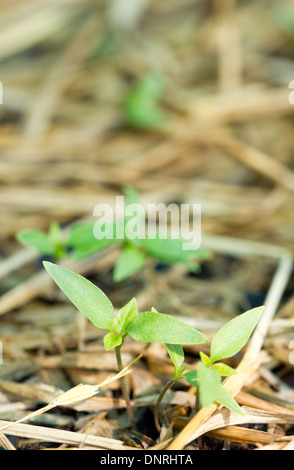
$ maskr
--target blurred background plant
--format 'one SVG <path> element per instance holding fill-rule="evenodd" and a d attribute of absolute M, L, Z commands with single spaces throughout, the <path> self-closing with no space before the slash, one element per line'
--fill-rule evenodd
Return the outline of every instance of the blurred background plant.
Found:
<path fill-rule="evenodd" d="M 112 237 L 102 236 L 102 238 L 95 236 L 95 222 L 78 223 L 69 228 L 68 233 L 64 234 L 58 222 L 52 222 L 47 233 L 37 229 L 26 229 L 17 233 L 16 238 L 22 245 L 34 247 L 42 255 L 49 255 L 53 260 L 58 261 L 68 255 L 71 259 L 76 260 L 82 259 L 104 250 L 114 244 L 122 247 L 121 254 L 114 265 L 113 278 L 115 282 L 120 282 L 142 270 L 145 265 L 148 256 L 155 260 L 154 269 L 159 261 L 168 265 L 182 264 L 191 272 L 199 272 L 201 266 L 196 261 L 211 259 L 211 253 L 205 249 L 185 250 L 183 246 L 184 240 L 180 238 L 173 238 L 169 235 L 165 238 L 160 238 L 159 231 L 154 238 L 148 239 L 147 229 L 145 238 L 129 238 L 126 229 L 129 217 L 125 215 L 123 222 L 123 237 L 118 238 L 116 222 L 104 222 L 103 227 L 103 234 L 106 230 L 105 224 L 109 224 L 111 229 Z M 124 192 L 126 199 L 125 212 L 131 204 L 139 204 L 139 197 L 132 187 L 127 187 Z M 144 229 L 145 231 L 145 220 L 143 220 Z"/>
<path fill-rule="evenodd" d="M 4 363 L 1 367 L 0 377 L 11 392 L 15 383 L 29 387 L 23 390 L 26 410 L 39 403 L 34 381 L 64 390 L 80 382 L 99 383 L 114 369 L 108 355 L 92 355 L 91 348 L 99 348 L 102 340 L 88 325 L 83 325 L 49 281 L 30 247 L 21 247 L 15 235 L 33 227 L 46 256 L 59 257 L 65 255 L 68 229 L 85 224 L 92 228 L 93 208 L 101 202 L 115 207 L 115 199 L 125 185 L 131 185 L 140 196 L 140 201 L 145 208 L 151 203 L 202 204 L 202 248 L 213 251 L 213 258 L 196 260 L 202 271 L 191 272 L 190 266 L 169 243 L 141 247 L 129 246 L 121 259 L 122 245 L 115 244 L 79 260 L 64 256 L 59 262 L 90 279 L 108 295 L 116 309 L 135 295 L 140 312 L 154 304 L 159 311 L 181 317 L 211 338 L 228 321 L 245 311 L 263 304 L 272 281 L 277 259 L 273 253 L 294 253 L 294 186 L 293 107 L 289 102 L 289 83 L 294 80 L 293 0 L 208 0 L 35 0 L 3 0 L 0 4 L 0 80 L 3 85 L 3 103 L 0 107 L 0 274 L 1 283 L 0 324 Z M 287 288 L 264 345 L 269 361 L 249 389 L 254 397 L 265 397 L 273 411 L 272 398 L 293 401 L 293 364 L 289 363 L 290 345 L 293 338 L 293 276 Z M 173 372 L 166 351 L 153 344 L 138 364 L 138 380 L 128 378 L 133 400 L 154 397 Z M 194 371 L 199 360 L 199 349 L 183 345 L 186 363 Z M 107 407 L 112 396 L 117 398 L 118 386 L 114 384 L 96 399 L 96 406 Z M 114 266 L 120 261 L 123 267 L 115 280 L 123 279 L 131 266 L 145 267 L 120 283 L 114 281 Z M 99 431 L 111 434 L 111 422 L 99 414 Z M 184 394 L 184 403 L 195 403 L 179 380 L 174 388 Z M 163 428 L 167 430 L 174 417 L 170 407 L 162 417 Z M 125 364 L 137 356 L 137 351 L 127 344 Z M 168 398 L 178 405 L 180 396 L 170 394 Z M 115 420 L 123 420 L 123 415 L 112 410 Z M 72 415 L 61 417 L 71 427 Z M 236 359 L 229 359 L 227 366 L 236 367 Z M 148 413 L 140 404 L 135 413 Z M 57 415 L 46 418 L 56 425 Z M 272 434 L 267 432 L 265 438 L 272 442 Z"/>

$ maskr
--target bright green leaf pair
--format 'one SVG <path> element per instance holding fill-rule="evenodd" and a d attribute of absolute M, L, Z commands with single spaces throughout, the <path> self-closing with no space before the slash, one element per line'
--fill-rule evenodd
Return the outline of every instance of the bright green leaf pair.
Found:
<path fill-rule="evenodd" d="M 225 377 L 236 374 L 236 370 L 223 363 L 215 362 L 221 360 L 231 357 L 238 353 L 247 342 L 258 322 L 263 312 L 264 307 L 259 307 L 248 311 L 238 316 L 226 324 L 214 337 L 211 344 L 211 350 L 210 357 L 202 351 L 200 351 L 201 362 L 196 370 L 192 370 L 185 373 L 182 365 L 184 360 L 184 352 L 181 346 L 166 345 L 170 357 L 175 367 L 174 376 L 173 374 L 174 381 L 184 377 L 191 386 L 197 387 L 201 405 L 205 407 L 209 406 L 211 403 L 216 402 L 239 414 L 244 414 L 240 407 L 234 399 L 221 384 L 221 377 Z"/>
<path fill-rule="evenodd" d="M 28 230 L 22 231 L 17 234 L 18 241 L 27 246 L 34 246 L 40 253 L 52 256 L 56 260 L 68 255 L 74 260 L 83 259 L 103 250 L 114 244 L 121 246 L 121 252 L 114 265 L 113 278 L 115 282 L 121 282 L 139 272 L 145 266 L 148 256 L 169 265 L 182 264 L 191 272 L 198 272 L 200 268 L 198 261 L 210 259 L 210 253 L 201 249 L 192 251 L 183 249 L 184 240 L 171 238 L 161 239 L 157 233 L 154 238 L 139 238 L 131 239 L 127 237 L 127 225 L 130 223 L 142 225 L 145 231 L 145 219 L 140 216 L 132 218 L 126 211 L 133 205 L 138 203 L 138 195 L 132 186 L 124 186 L 124 192 L 126 203 L 124 221 L 102 221 L 103 223 L 86 222 L 73 225 L 69 230 L 67 236 L 64 236 L 58 223 L 52 223 L 47 234 L 40 230 Z"/>
<path fill-rule="evenodd" d="M 105 249 L 114 242 L 106 239 L 98 240 L 93 236 L 93 223 L 83 223 L 75 225 L 70 229 L 69 234 L 65 237 L 59 224 L 55 222 L 52 222 L 47 233 L 41 230 L 35 229 L 22 230 L 16 234 L 16 238 L 20 243 L 26 246 L 31 246 L 37 249 L 42 255 L 49 255 L 57 259 L 65 257 L 69 252 L 72 259 L 77 260 L 90 256 L 95 253 Z"/>
<path fill-rule="evenodd" d="M 199 387 L 200 403 L 205 407 L 214 402 L 221 404 L 233 411 L 240 414 L 244 414 L 237 403 L 221 384 L 221 378 L 235 374 L 235 370 L 225 364 L 214 362 L 234 356 L 244 347 L 260 319 L 265 307 L 259 307 L 250 310 L 238 316 L 222 327 L 214 337 L 211 344 L 210 358 L 204 352 L 200 352 L 201 362 L 196 371 L 191 371 L 185 375 L 186 380 L 191 384 Z"/>
<path fill-rule="evenodd" d="M 118 335 L 123 336 L 129 334 L 133 339 L 144 342 L 157 342 L 173 344 L 194 344 L 206 342 L 207 338 L 195 329 L 175 318 L 155 311 L 145 312 L 138 315 L 136 303 L 134 299 L 119 311 L 117 317 L 114 317 L 114 309 L 112 304 L 108 298 L 99 288 L 83 277 L 71 271 L 58 266 L 52 263 L 44 262 L 44 266 L 52 278 L 77 308 L 81 312 L 97 327 L 103 329 L 108 329 L 112 335 L 107 336 L 107 348 L 114 347 L 120 344 Z"/>

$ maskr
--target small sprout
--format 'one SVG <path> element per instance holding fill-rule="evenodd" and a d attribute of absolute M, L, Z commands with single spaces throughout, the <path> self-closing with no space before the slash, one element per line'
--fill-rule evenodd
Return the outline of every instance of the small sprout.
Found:
<path fill-rule="evenodd" d="M 23 230 L 17 233 L 16 238 L 20 243 L 26 246 L 30 246 L 36 248 L 40 253 L 44 255 L 48 255 L 52 256 L 56 258 L 62 258 L 66 253 L 66 246 L 62 238 L 62 231 L 60 225 L 56 222 L 52 222 L 47 233 L 41 230 L 33 229 Z"/>
<path fill-rule="evenodd" d="M 244 414 L 241 408 L 223 386 L 220 378 L 236 373 L 234 369 L 223 363 L 217 362 L 237 354 L 247 342 L 263 313 L 264 307 L 259 307 L 248 311 L 228 322 L 214 337 L 211 344 L 210 356 L 200 351 L 201 362 L 196 370 L 185 372 L 183 344 L 198 344 L 206 342 L 207 338 L 201 333 L 178 319 L 159 312 L 153 307 L 149 312 L 138 313 L 136 299 L 132 299 L 114 315 L 114 308 L 110 300 L 99 288 L 83 277 L 71 271 L 49 262 L 44 262 L 45 268 L 56 283 L 78 309 L 97 327 L 108 331 L 104 338 L 104 345 L 106 350 L 115 349 L 119 373 L 123 368 L 120 351 L 125 339 L 128 335 L 136 340 L 149 343 L 158 342 L 166 344 L 168 353 L 174 365 L 174 372 L 172 377 L 160 394 L 155 407 L 155 419 L 156 427 L 160 431 L 158 413 L 161 401 L 167 390 L 178 380 L 184 378 L 193 386 L 197 386 L 197 396 L 202 406 L 207 407 L 212 403 L 216 402 L 239 414 Z M 134 428 L 135 424 L 126 382 L 122 376 L 121 381 L 123 391 L 130 420 Z"/>
<path fill-rule="evenodd" d="M 63 234 L 60 225 L 55 222 L 51 224 L 47 233 L 41 230 L 28 230 L 20 231 L 16 237 L 19 242 L 28 246 L 33 246 L 42 254 L 51 256 L 56 261 L 67 256 L 76 261 L 93 255 L 104 250 L 113 245 L 121 246 L 121 253 L 114 265 L 113 272 L 113 282 L 121 282 L 142 270 L 149 258 L 171 265 L 179 264 L 184 265 L 191 273 L 200 271 L 199 260 L 206 260 L 211 258 L 211 254 L 205 250 L 199 249 L 192 251 L 183 249 L 184 240 L 171 238 L 161 239 L 158 233 L 154 239 L 136 237 L 131 239 L 127 235 L 126 228 L 132 218 L 128 214 L 128 208 L 138 203 L 138 194 L 132 186 L 124 186 L 124 192 L 126 202 L 124 222 L 109 221 L 99 226 L 99 233 L 96 232 L 96 224 L 92 222 L 77 223 L 70 228 L 67 235 Z M 139 220 L 135 222 L 141 224 L 145 230 L 145 218 Z"/>
<path fill-rule="evenodd" d="M 196 402 L 196 409 L 200 401 L 201 406 L 207 407 L 214 402 L 216 402 L 241 415 L 245 415 L 238 404 L 221 383 L 221 377 L 226 377 L 237 373 L 234 369 L 223 363 L 215 362 L 221 360 L 234 356 L 244 347 L 260 319 L 264 309 L 264 306 L 252 309 L 238 316 L 222 327 L 214 337 L 211 344 L 210 357 L 201 351 L 200 354 L 201 361 L 196 371 L 190 371 L 183 375 L 190 385 L 197 387 Z"/>
<path fill-rule="evenodd" d="M 180 344 L 199 344 L 207 341 L 206 337 L 201 333 L 177 319 L 168 315 L 158 312 L 154 309 L 149 312 L 138 313 L 136 300 L 134 298 L 118 311 L 115 317 L 114 312 L 114 307 L 106 295 L 95 285 L 80 275 L 50 262 L 44 262 L 44 266 L 51 277 L 76 307 L 81 312 L 98 328 L 108 330 L 104 338 L 104 346 L 106 350 L 115 349 L 119 373 L 123 368 L 120 351 L 126 337 L 130 335 L 133 339 L 143 342 L 155 342 L 166 343 L 170 355 L 175 364 L 175 372 L 173 380 L 178 380 L 185 370 L 182 365 L 183 353 Z M 130 420 L 134 428 L 135 424 L 126 383 L 122 376 L 121 384 Z"/>
<path fill-rule="evenodd" d="M 118 311 L 117 315 L 114 320 L 113 324 L 114 328 L 119 334 L 124 335 L 129 324 L 131 322 L 135 319 L 138 314 L 137 303 L 135 298 L 132 298 L 127 304 Z"/>
<path fill-rule="evenodd" d="M 148 74 L 136 83 L 129 91 L 125 99 L 124 108 L 126 124 L 133 128 L 146 129 L 155 129 L 160 127 L 167 121 L 168 117 L 167 113 L 161 110 L 159 106 L 159 102 L 163 91 L 163 87 L 164 83 L 162 77 L 155 74 Z"/>

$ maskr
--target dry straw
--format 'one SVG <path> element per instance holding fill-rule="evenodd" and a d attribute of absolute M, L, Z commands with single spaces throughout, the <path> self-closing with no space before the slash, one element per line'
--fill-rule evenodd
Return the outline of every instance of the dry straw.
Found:
<path fill-rule="evenodd" d="M 0 428 L 0 433 L 15 425 L 31 419 L 44 413 L 58 406 L 66 406 L 75 404 L 88 399 L 92 397 L 98 393 L 100 388 L 132 372 L 129 368 L 130 364 L 113 377 L 109 377 L 99 384 L 97 385 L 80 384 L 72 388 L 59 396 L 47 405 L 14 422 L 6 424 Z M 137 357 L 132 363 L 139 359 Z"/>

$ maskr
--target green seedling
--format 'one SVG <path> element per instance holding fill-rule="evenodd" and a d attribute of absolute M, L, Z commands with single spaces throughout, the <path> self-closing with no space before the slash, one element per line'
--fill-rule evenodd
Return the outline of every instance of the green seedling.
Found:
<path fill-rule="evenodd" d="M 127 125 L 133 128 L 142 129 L 154 129 L 159 128 L 168 120 L 168 114 L 160 109 L 159 102 L 163 92 L 164 81 L 161 76 L 154 74 L 147 74 L 134 85 L 127 94 L 124 105 L 125 120 Z"/>
<path fill-rule="evenodd" d="M 114 307 L 109 299 L 97 286 L 78 274 L 49 262 L 44 262 L 45 269 L 60 288 L 76 307 L 84 315 L 98 328 L 109 331 L 104 335 L 104 347 L 108 351 L 114 348 L 119 372 L 123 369 L 121 350 L 123 343 L 128 335 L 135 340 L 146 343 L 152 343 L 156 342 L 168 344 L 170 353 L 175 358 L 177 350 L 177 345 L 186 344 L 198 344 L 206 342 L 207 338 L 201 333 L 188 325 L 173 317 L 153 310 L 145 312 L 139 314 L 135 297 L 131 300 L 114 315 Z M 129 417 L 132 427 L 135 427 L 135 423 L 126 381 L 122 376 L 121 381 L 122 392 L 124 396 Z"/>
<path fill-rule="evenodd" d="M 16 238 L 22 245 L 34 247 L 41 255 L 49 255 L 55 260 L 59 260 L 69 255 L 73 259 L 80 259 L 85 258 L 105 249 L 114 242 L 111 240 L 98 240 L 94 237 L 93 230 L 93 223 L 84 223 L 76 224 L 72 227 L 70 229 L 67 235 L 64 234 L 60 226 L 57 222 L 52 222 L 47 233 L 44 231 L 36 229 L 30 229 L 19 231 L 16 236 Z"/>
<path fill-rule="evenodd" d="M 67 243 L 63 236 L 62 230 L 60 226 L 57 222 L 52 222 L 47 233 L 45 231 L 34 229 L 23 230 L 17 233 L 16 238 L 20 243 L 26 246 L 31 246 L 37 249 L 41 254 L 45 255 L 49 255 L 57 259 L 61 259 L 66 255 L 67 249 Z"/>
<path fill-rule="evenodd" d="M 236 401 L 223 386 L 221 381 L 221 377 L 227 377 L 236 373 L 235 369 L 232 368 L 227 365 L 220 362 L 235 355 L 244 347 L 260 319 L 265 307 L 261 306 L 250 310 L 238 316 L 223 326 L 214 337 L 211 344 L 210 356 L 207 356 L 204 352 L 200 352 L 201 361 L 197 369 L 188 372 L 184 374 L 185 379 L 193 386 L 197 387 L 196 400 L 196 410 L 200 406 L 207 407 L 215 402 L 243 416 L 244 413 Z"/>
<path fill-rule="evenodd" d="M 56 223 L 51 224 L 48 234 L 40 230 L 24 230 L 17 234 L 18 241 L 25 245 L 33 246 L 42 254 L 52 256 L 55 262 L 67 255 L 73 260 L 79 260 L 93 255 L 104 250 L 113 245 L 120 246 L 121 252 L 113 267 L 113 280 L 117 283 L 121 282 L 142 270 L 150 258 L 156 261 L 169 265 L 179 264 L 184 266 L 191 272 L 196 273 L 200 271 L 199 261 L 211 259 L 211 253 L 206 250 L 200 249 L 192 251 L 183 249 L 184 239 L 173 239 L 169 236 L 165 239 L 160 239 L 157 233 L 154 238 L 140 238 L 130 239 L 127 235 L 126 227 L 130 220 L 131 216 L 125 215 L 123 222 L 111 221 L 104 223 L 104 229 L 111 235 L 103 238 L 95 237 L 95 222 L 86 222 L 73 225 L 66 236 L 62 232 L 60 226 Z M 138 195 L 132 187 L 124 187 L 126 202 L 125 213 L 130 205 L 138 203 Z M 145 219 L 139 220 L 135 221 L 145 227 Z M 122 232 L 123 236 L 118 237 L 118 232 Z"/>
<path fill-rule="evenodd" d="M 227 323 L 213 338 L 211 345 L 210 357 L 200 350 L 200 357 L 201 361 L 196 370 L 185 372 L 187 367 L 184 363 L 184 350 L 180 344 L 166 344 L 167 350 L 174 367 L 174 372 L 172 377 L 167 383 L 160 394 L 155 407 L 154 419 L 156 427 L 159 432 L 161 428 L 158 417 L 160 405 L 165 394 L 174 383 L 181 379 L 186 379 L 188 383 L 196 388 L 196 411 L 200 406 L 207 407 L 214 402 L 216 402 L 241 415 L 244 415 L 243 411 L 235 400 L 223 386 L 221 382 L 221 377 L 226 377 L 236 374 L 236 370 L 225 364 L 218 361 L 234 356 L 244 347 L 257 324 L 263 312 L 264 306 L 247 311 Z"/>

